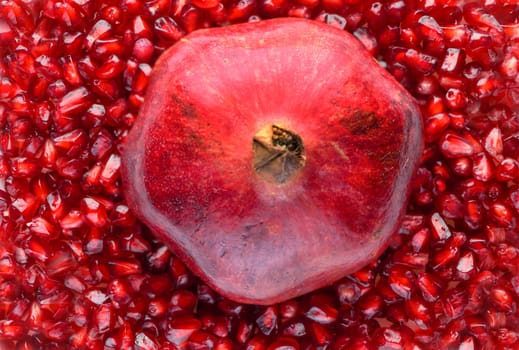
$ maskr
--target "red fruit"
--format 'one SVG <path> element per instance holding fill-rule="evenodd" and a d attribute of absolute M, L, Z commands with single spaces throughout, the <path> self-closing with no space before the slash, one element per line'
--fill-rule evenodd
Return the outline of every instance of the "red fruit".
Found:
<path fill-rule="evenodd" d="M 140 116 L 128 137 L 122 160 L 126 197 L 131 208 L 192 270 L 223 295 L 238 301 L 266 304 L 288 299 L 328 284 L 372 261 L 381 253 L 403 214 L 410 176 L 414 173 L 421 151 L 421 117 L 413 100 L 369 55 L 357 41 L 345 32 L 324 24 L 298 19 L 278 19 L 198 31 L 183 39 L 164 54 L 156 64 Z"/>

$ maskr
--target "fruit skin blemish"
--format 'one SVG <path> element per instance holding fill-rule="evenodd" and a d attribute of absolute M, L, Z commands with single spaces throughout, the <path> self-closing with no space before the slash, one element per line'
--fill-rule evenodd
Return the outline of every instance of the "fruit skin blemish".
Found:
<path fill-rule="evenodd" d="M 384 250 L 401 221 L 410 191 L 411 178 L 418 166 L 423 147 L 422 117 L 415 101 L 396 80 L 380 67 L 354 36 L 328 25 L 303 19 L 273 19 L 259 22 L 200 30 L 188 35 L 166 51 L 156 63 L 140 113 L 125 143 L 122 156 L 123 189 L 129 206 L 146 225 L 181 258 L 192 271 L 222 295 L 240 302 L 266 304 L 280 302 L 328 285 L 374 261 Z"/>

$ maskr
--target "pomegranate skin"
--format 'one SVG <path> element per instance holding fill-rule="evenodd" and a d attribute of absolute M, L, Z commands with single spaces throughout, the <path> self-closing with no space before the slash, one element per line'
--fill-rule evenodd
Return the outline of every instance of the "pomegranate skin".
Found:
<path fill-rule="evenodd" d="M 295 297 L 327 285 L 359 269 L 378 257 L 397 228 L 405 209 L 410 180 L 418 164 L 423 147 L 421 115 L 413 99 L 369 54 L 354 37 L 336 28 L 315 21 L 285 18 L 197 31 L 183 38 L 160 57 L 154 68 L 140 114 L 124 145 L 122 160 L 123 189 L 129 206 L 157 237 L 165 242 L 204 281 L 225 297 L 244 303 L 271 304 Z M 290 176 L 280 181 L 262 176 L 254 165 L 253 137 L 269 126 L 280 127 L 300 137 L 304 151 L 302 165 Z"/>

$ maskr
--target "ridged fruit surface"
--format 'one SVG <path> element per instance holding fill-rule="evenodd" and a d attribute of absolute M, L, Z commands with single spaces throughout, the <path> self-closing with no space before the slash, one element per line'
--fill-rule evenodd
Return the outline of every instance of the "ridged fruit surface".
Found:
<path fill-rule="evenodd" d="M 397 227 L 405 209 L 410 179 L 417 167 L 422 150 L 422 129 L 420 112 L 413 99 L 371 56 L 358 40 L 346 32 L 325 24 L 301 19 L 276 19 L 197 31 L 183 38 L 160 57 L 153 70 L 144 103 L 124 146 L 122 170 L 126 199 L 139 218 L 205 281 L 222 294 L 237 301 L 266 304 L 282 301 L 327 285 L 373 261 L 382 251 Z"/>

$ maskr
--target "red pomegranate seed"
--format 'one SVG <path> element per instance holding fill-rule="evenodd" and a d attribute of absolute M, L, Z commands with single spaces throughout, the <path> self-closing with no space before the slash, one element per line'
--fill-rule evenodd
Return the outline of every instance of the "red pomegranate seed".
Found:
<path fill-rule="evenodd" d="M 137 93 L 141 93 L 141 94 L 145 92 L 151 72 L 151 68 L 148 64 L 144 63 L 140 63 L 142 64 L 139 64 L 137 69 L 135 75 L 132 86 L 133 91 Z"/>
<path fill-rule="evenodd" d="M 46 266 L 47 274 L 52 277 L 56 277 L 63 274 L 67 273 L 72 270 L 76 267 L 76 262 L 68 250 L 60 250 L 55 252 L 47 261 Z"/>
<path fill-rule="evenodd" d="M 443 30 L 434 18 L 429 16 L 421 16 L 417 22 L 417 27 L 419 32 L 423 39 L 434 41 L 443 41 Z"/>
<path fill-rule="evenodd" d="M 487 182 L 491 180 L 494 175 L 493 164 L 489 158 L 487 157 L 485 153 L 481 152 L 473 156 L 473 167 L 472 172 L 475 179 L 483 182 Z"/>
<path fill-rule="evenodd" d="M 505 204 L 501 203 L 495 203 L 490 206 L 488 213 L 491 219 L 497 224 L 503 227 L 511 227 L 514 221 L 514 218 L 511 210 Z"/>
<path fill-rule="evenodd" d="M 283 337 L 279 337 L 281 338 L 278 338 L 267 347 L 267 350 L 299 350 L 300 348 L 298 342 L 293 338 Z"/>
<path fill-rule="evenodd" d="M 278 318 L 278 314 L 277 310 L 273 307 L 268 307 L 259 316 L 256 320 L 256 323 L 262 333 L 268 336 L 269 335 L 277 330 L 278 326 L 277 320 Z"/>
<path fill-rule="evenodd" d="M 468 297 L 466 291 L 460 288 L 454 288 L 445 292 L 439 301 L 443 309 L 444 315 L 450 320 L 455 319 L 461 316 L 468 302 Z"/>
<path fill-rule="evenodd" d="M 428 74 L 432 73 L 436 66 L 438 60 L 432 56 L 419 52 L 413 49 L 409 49 L 405 54 L 405 61 L 408 67 L 419 72 L 424 74 Z"/>
<path fill-rule="evenodd" d="M 504 77 L 508 79 L 514 79 L 519 73 L 519 58 L 515 55 L 511 53 L 507 53 L 502 61 L 499 66 L 499 71 L 502 75 Z"/>
<path fill-rule="evenodd" d="M 90 50 L 98 39 L 102 39 L 105 38 L 111 34 L 112 28 L 111 24 L 104 19 L 100 19 L 93 25 L 90 31 L 85 38 L 84 45 L 86 49 Z"/>
<path fill-rule="evenodd" d="M 136 40 L 133 47 L 132 56 L 141 62 L 149 62 L 151 59 L 154 53 L 154 47 L 152 42 L 147 38 L 138 38 L 140 39 Z"/>
<path fill-rule="evenodd" d="M 192 293 L 186 290 L 176 290 L 173 294 L 170 300 L 169 307 L 168 311 L 172 314 L 189 314 L 193 312 L 196 305 L 197 300 L 196 296 Z"/>
<path fill-rule="evenodd" d="M 135 274 L 139 274 L 143 271 L 140 262 L 135 259 L 124 259 L 126 260 L 118 259 L 120 260 L 111 261 L 107 264 L 110 270 L 112 276 L 123 276 Z"/>
<path fill-rule="evenodd" d="M 336 321 L 339 315 L 339 311 L 331 305 L 326 302 L 326 300 L 318 298 L 317 295 L 312 298 L 311 307 L 306 311 L 305 316 L 311 320 L 318 323 L 324 324 L 328 324 L 332 323 Z"/>
<path fill-rule="evenodd" d="M 108 219 L 105 207 L 100 203 L 96 200 L 92 198 L 84 198 L 81 202 L 81 211 L 86 221 L 92 226 L 100 228 L 104 227 L 108 223 Z"/>
<path fill-rule="evenodd" d="M 169 41 L 174 42 L 180 39 L 184 34 L 182 30 L 175 20 L 168 16 L 164 16 L 166 17 L 161 17 L 157 19 L 154 23 L 154 31 L 159 38 Z"/>
<path fill-rule="evenodd" d="M 58 108 L 59 112 L 66 116 L 83 112 L 90 106 L 90 100 L 89 102 L 90 94 L 84 86 L 79 88 L 71 91 L 64 96 L 58 104 Z"/>
<path fill-rule="evenodd" d="M 168 302 L 166 298 L 160 297 L 156 297 L 158 298 L 154 298 L 149 302 L 148 307 L 147 315 L 152 318 L 162 318 L 167 314 L 168 308 Z"/>
<path fill-rule="evenodd" d="M 22 323 L 11 320 L 0 320 L 0 336 L 4 339 L 11 340 L 15 340 L 23 338 L 26 335 L 27 331 Z"/>
<path fill-rule="evenodd" d="M 431 227 L 433 235 L 434 238 L 441 241 L 450 238 L 452 234 L 449 228 L 444 220 L 438 213 L 434 213 L 431 217 Z"/>
<path fill-rule="evenodd" d="M 449 131 L 447 131 L 441 138 L 439 142 L 440 149 L 445 157 L 450 158 L 455 158 L 460 157 L 471 156 L 474 152 L 474 147 L 469 140 L 461 136 Z"/>
<path fill-rule="evenodd" d="M 358 310 L 364 315 L 365 318 L 370 319 L 377 316 L 382 312 L 383 308 L 383 299 L 377 294 L 372 292 L 368 292 L 368 293 L 362 296 L 357 303 Z"/>
<path fill-rule="evenodd" d="M 192 317 L 182 317 L 180 318 L 176 318 L 169 322 L 167 326 L 166 334 L 165 335 L 168 340 L 169 341 L 176 345 L 181 345 L 187 341 L 194 332 L 198 331 L 201 327 L 201 323 L 199 320 Z"/>
<path fill-rule="evenodd" d="M 312 333 L 315 343 L 319 346 L 326 346 L 330 344 L 333 338 L 331 332 L 324 326 L 318 323 L 312 323 L 311 325 L 311 329 Z"/>
<path fill-rule="evenodd" d="M 420 288 L 423 297 L 425 301 L 429 302 L 433 302 L 437 300 L 440 296 L 442 292 L 443 287 L 440 281 L 432 275 L 427 273 L 420 273 L 417 278 L 418 287 Z"/>
<path fill-rule="evenodd" d="M 343 304 L 353 304 L 359 299 L 361 295 L 361 291 L 358 285 L 354 282 L 346 279 L 340 281 L 337 286 L 337 294 L 342 305 Z"/>
<path fill-rule="evenodd" d="M 4 45 L 8 45 L 6 44 L 11 43 L 15 36 L 15 34 L 13 30 L 9 24 L 4 18 L 0 19 L 0 42 Z"/>
<path fill-rule="evenodd" d="M 500 288 L 496 288 L 491 291 L 489 296 L 489 300 L 492 305 L 499 311 L 510 312 L 517 309 L 517 304 L 511 294 L 507 290 Z"/>
<path fill-rule="evenodd" d="M 503 29 L 500 23 L 492 15 L 488 13 L 481 7 L 480 7 L 475 3 L 471 3 L 464 6 L 463 11 L 464 17 L 467 22 L 471 25 L 484 28 L 489 29 L 497 34 L 503 34 Z"/>
<path fill-rule="evenodd" d="M 378 348 L 400 349 L 404 349 L 406 344 L 409 344 L 409 339 L 401 332 L 395 329 L 383 327 L 378 329 L 375 333 L 374 338 L 374 345 Z"/>
<path fill-rule="evenodd" d="M 114 54 L 107 57 L 99 67 L 96 71 L 96 76 L 101 79 L 111 79 L 119 75 L 124 70 L 125 66 L 124 62 L 118 56 Z"/>
<path fill-rule="evenodd" d="M 113 330 L 116 321 L 115 318 L 115 311 L 113 307 L 109 304 L 103 304 L 96 309 L 93 314 L 94 320 L 94 325 L 100 334 L 108 332 Z"/>
<path fill-rule="evenodd" d="M 390 287 L 396 294 L 405 299 L 409 299 L 414 288 L 414 274 L 410 271 L 403 268 L 399 268 L 395 266 L 395 267 L 390 270 L 388 274 L 388 283 Z"/>

